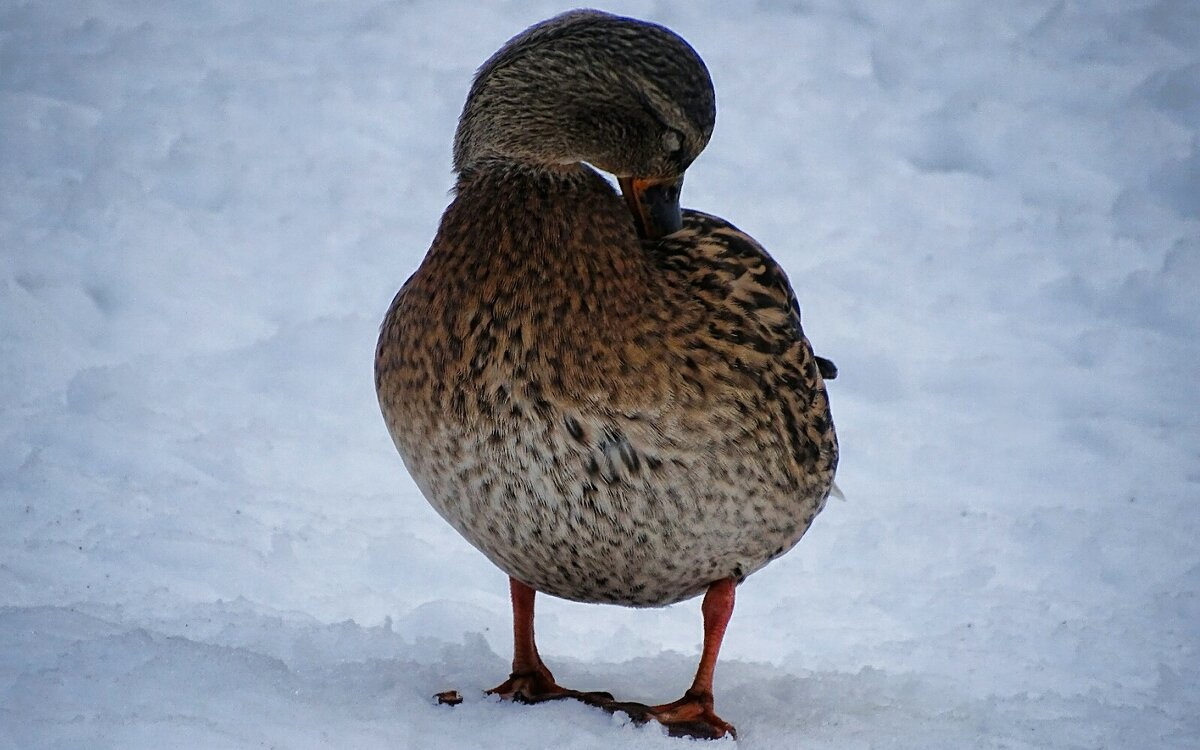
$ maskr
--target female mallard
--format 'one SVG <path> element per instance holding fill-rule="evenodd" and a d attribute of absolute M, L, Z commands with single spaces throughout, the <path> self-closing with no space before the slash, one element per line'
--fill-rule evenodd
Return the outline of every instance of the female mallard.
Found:
<path fill-rule="evenodd" d="M 662 26 L 594 11 L 575 11 L 535 25 L 508 42 L 478 70 L 455 135 L 456 195 L 421 266 L 397 294 L 382 326 L 376 357 L 376 385 L 384 418 L 405 464 L 432 507 L 510 577 L 516 639 L 512 677 L 492 691 L 528 702 L 569 696 L 661 721 L 674 733 L 719 737 L 733 729 L 713 712 L 712 671 L 739 582 L 797 543 L 830 494 L 838 453 L 821 367 L 802 331 L 798 306 L 783 271 L 754 240 L 720 218 L 678 208 L 681 175 L 707 144 L 715 120 L 714 93 L 706 66 L 686 41 Z M 616 702 L 605 693 L 580 693 L 559 687 L 539 657 L 532 632 L 535 590 L 572 600 L 639 606 L 665 605 L 703 593 L 704 645 L 695 681 L 682 699 L 655 707 Z M 623 198 L 591 166 L 617 176 Z"/>

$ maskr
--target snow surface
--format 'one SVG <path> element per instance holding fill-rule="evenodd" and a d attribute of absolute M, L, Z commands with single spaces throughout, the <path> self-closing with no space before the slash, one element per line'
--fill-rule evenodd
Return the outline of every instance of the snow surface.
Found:
<path fill-rule="evenodd" d="M 432 513 L 404 472 L 377 412 L 371 374 L 375 330 L 394 292 L 423 256 L 449 195 L 451 132 L 474 68 L 512 34 L 569 6 L 556 2 L 141 2 L 0 0 L 0 748 L 680 748 L 684 742 L 577 704 L 514 707 L 481 696 L 506 675 L 510 633 L 505 578 Z M 1200 742 L 1200 5 L 1192 0 L 724 1 L 622 0 L 605 7 L 671 25 L 705 56 L 717 85 L 720 117 L 711 146 L 689 172 L 684 203 L 727 217 L 762 240 L 792 275 L 815 347 L 842 367 L 830 390 L 844 450 L 839 480 L 849 500 L 831 503 L 799 548 L 743 585 L 717 674 L 717 706 L 748 748 L 1196 748 Z M 562 683 L 646 701 L 673 700 L 689 682 L 699 648 L 698 602 L 652 611 L 582 605 L 540 598 L 541 649 Z M 432 705 L 431 694 L 458 687 L 467 701 L 454 709 Z"/>

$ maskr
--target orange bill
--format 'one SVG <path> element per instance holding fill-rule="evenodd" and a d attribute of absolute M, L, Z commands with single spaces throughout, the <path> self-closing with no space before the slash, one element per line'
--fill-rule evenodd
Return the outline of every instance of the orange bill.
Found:
<path fill-rule="evenodd" d="M 622 177 L 618 179 L 623 195 L 635 221 L 639 235 L 645 239 L 655 240 L 679 230 L 682 226 L 682 217 L 679 199 L 683 178 L 680 176 L 675 178 L 646 179 L 634 177 Z"/>

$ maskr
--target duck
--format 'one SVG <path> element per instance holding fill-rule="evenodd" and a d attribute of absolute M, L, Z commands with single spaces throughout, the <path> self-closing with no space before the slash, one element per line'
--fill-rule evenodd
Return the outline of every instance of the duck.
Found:
<path fill-rule="evenodd" d="M 566 697 L 663 725 L 671 735 L 716 738 L 736 733 L 714 710 L 713 674 L 740 583 L 797 544 L 832 492 L 839 452 L 825 381 L 837 373 L 831 361 L 816 356 L 802 329 L 797 298 L 782 267 L 753 238 L 718 216 L 679 207 L 683 174 L 709 143 L 716 117 L 714 84 L 702 58 L 681 36 L 659 24 L 593 10 L 570 11 L 531 26 L 508 41 L 476 71 L 453 140 L 454 192 L 426 256 L 395 296 L 381 326 L 375 357 L 375 384 L 384 421 L 407 470 L 432 508 L 509 578 L 514 640 L 512 673 L 489 693 L 527 704 Z M 639 607 L 660 607 L 702 595 L 702 647 L 695 678 L 680 699 L 659 705 L 617 700 L 610 693 L 561 687 L 538 653 L 534 631 L 535 596 L 540 593 L 573 601 Z"/>

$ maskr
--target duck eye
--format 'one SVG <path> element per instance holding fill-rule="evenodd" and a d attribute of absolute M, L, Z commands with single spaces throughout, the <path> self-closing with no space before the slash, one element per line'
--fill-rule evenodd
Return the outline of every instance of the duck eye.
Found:
<path fill-rule="evenodd" d="M 662 139 L 664 148 L 668 154 L 674 154 L 680 151 L 682 147 L 682 140 L 680 135 L 677 131 L 670 130 L 663 134 Z"/>

